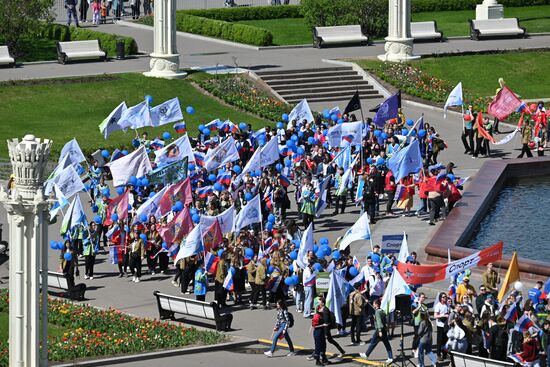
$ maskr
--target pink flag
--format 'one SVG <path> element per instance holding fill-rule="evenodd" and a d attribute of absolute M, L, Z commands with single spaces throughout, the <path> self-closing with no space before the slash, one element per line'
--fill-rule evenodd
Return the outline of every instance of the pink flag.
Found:
<path fill-rule="evenodd" d="M 208 252 L 212 248 L 214 248 L 219 245 L 223 243 L 223 239 L 222 232 L 221 228 L 217 219 L 212 223 L 212 224 L 207 230 L 207 231 L 203 233 L 203 242 L 204 250 Z"/>
<path fill-rule="evenodd" d="M 488 112 L 492 115 L 496 117 L 500 120 L 503 120 L 518 109 L 522 104 L 522 102 L 508 87 L 504 86 L 497 94 L 493 100 L 488 107 Z"/>
<path fill-rule="evenodd" d="M 129 195 L 129 191 L 127 189 L 123 194 L 112 200 L 109 204 L 106 211 L 106 218 L 104 224 L 109 226 L 113 222 L 112 215 L 116 213 L 118 217 L 118 220 L 125 220 L 128 216 Z"/>
<path fill-rule="evenodd" d="M 163 240 L 169 244 L 172 244 L 179 241 L 193 229 L 193 224 L 190 213 L 188 207 L 186 207 L 177 214 L 170 222 L 165 225 L 161 226 L 158 231 Z"/>
<path fill-rule="evenodd" d="M 162 216 L 170 211 L 175 202 L 179 200 L 185 205 L 192 203 L 192 193 L 190 180 L 191 179 L 187 178 L 180 182 L 170 185 L 163 195 L 159 201 L 159 208 Z"/>

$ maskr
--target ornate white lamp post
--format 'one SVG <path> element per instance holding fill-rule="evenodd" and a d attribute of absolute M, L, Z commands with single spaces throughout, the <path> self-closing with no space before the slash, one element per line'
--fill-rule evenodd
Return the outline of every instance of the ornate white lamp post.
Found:
<path fill-rule="evenodd" d="M 384 61 L 399 62 L 403 62 L 420 58 L 417 56 L 413 56 L 413 38 L 411 37 L 410 26 L 410 0 L 389 0 L 388 37 L 385 38 L 385 54 L 377 56 L 380 60 Z"/>
<path fill-rule="evenodd" d="M 39 279 L 40 269 L 44 270 L 42 274 L 42 282 L 46 291 L 47 289 L 48 249 L 48 202 L 44 196 L 43 185 L 47 162 L 50 154 L 51 140 L 39 139 L 27 134 L 22 141 L 18 139 L 8 140 L 9 155 L 15 177 L 16 189 L 9 193 L 1 189 L 0 194 L 0 201 L 4 206 L 8 214 L 10 254 L 9 287 L 9 367 L 31 367 L 47 365 L 47 292 L 42 292 L 42 321 L 39 316 L 40 300 L 40 284 Z M 44 348 L 39 358 L 40 344 L 40 321 L 42 322 L 42 337 Z"/>
<path fill-rule="evenodd" d="M 151 55 L 150 66 L 152 70 L 143 74 L 147 76 L 161 78 L 172 79 L 185 77 L 187 73 L 179 70 L 179 55 L 177 51 L 176 36 L 176 17 L 175 0 L 155 0 L 154 25 L 154 51 Z"/>

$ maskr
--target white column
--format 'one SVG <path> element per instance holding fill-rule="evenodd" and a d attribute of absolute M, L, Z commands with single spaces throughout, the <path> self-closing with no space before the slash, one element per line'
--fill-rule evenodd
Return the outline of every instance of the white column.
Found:
<path fill-rule="evenodd" d="M 413 40 L 410 33 L 410 0 L 389 0 L 388 25 L 388 37 L 385 38 L 385 54 L 377 56 L 381 61 L 402 62 L 417 59 L 420 57 L 413 55 Z"/>
<path fill-rule="evenodd" d="M 476 6 L 476 20 L 499 19 L 503 19 L 503 5 L 499 4 L 496 0 L 483 0 L 483 3 Z"/>
<path fill-rule="evenodd" d="M 0 199 L 8 214 L 10 254 L 9 307 L 9 367 L 30 367 L 47 366 L 47 342 L 45 346 L 45 363 L 40 364 L 40 289 L 39 276 L 40 266 L 47 266 L 47 252 L 43 250 L 47 240 L 46 217 L 49 204 L 43 193 L 43 185 L 47 161 L 50 153 L 51 141 L 38 139 L 31 135 L 26 135 L 21 142 L 16 138 L 8 142 L 9 153 L 15 177 L 16 189 L 9 193 L 0 189 Z M 47 293 L 42 295 L 43 307 L 47 307 Z M 47 327 L 41 334 L 47 336 Z M 47 290 L 47 278 L 43 288 Z M 41 260 L 41 256 L 46 258 Z"/>
<path fill-rule="evenodd" d="M 151 71 L 143 73 L 147 76 L 161 78 L 172 79 L 185 77 L 187 73 L 179 70 L 179 55 L 177 51 L 176 38 L 176 17 L 175 0 L 155 0 L 154 25 L 154 52 L 150 54 L 151 58 L 150 63 Z"/>

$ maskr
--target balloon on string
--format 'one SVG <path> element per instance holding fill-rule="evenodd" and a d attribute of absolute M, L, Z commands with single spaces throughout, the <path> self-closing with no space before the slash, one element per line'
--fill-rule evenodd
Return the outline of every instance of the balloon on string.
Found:
<path fill-rule="evenodd" d="M 281 172 L 283 168 L 283 165 L 281 163 L 277 163 L 275 167 L 275 168 L 277 172 Z"/>
<path fill-rule="evenodd" d="M 283 129 L 283 123 L 282 122 L 278 122 L 276 126 L 277 126 L 277 129 Z"/>
<path fill-rule="evenodd" d="M 381 157 L 379 157 L 376 162 L 377 164 L 377 165 L 381 166 L 382 165 L 385 163 L 385 159 Z"/>
<path fill-rule="evenodd" d="M 293 273 L 294 272 L 294 268 L 293 264 L 290 264 L 289 267 L 289 273 Z"/>
<path fill-rule="evenodd" d="M 259 139 L 258 142 L 259 146 L 263 146 L 261 147 L 265 146 L 266 142 L 265 139 Z"/>
<path fill-rule="evenodd" d="M 153 97 L 150 95 L 145 95 L 144 99 L 148 104 L 152 104 L 153 100 Z"/>
<path fill-rule="evenodd" d="M 303 155 L 305 153 L 305 149 L 302 147 L 298 147 L 297 150 L 297 154 L 299 155 Z"/>
<path fill-rule="evenodd" d="M 453 183 L 455 180 L 455 176 L 452 174 L 447 174 L 447 178 L 451 180 Z"/>
<path fill-rule="evenodd" d="M 295 142 L 291 139 L 286 142 L 287 147 L 291 149 L 291 148 L 295 146 Z"/>
<path fill-rule="evenodd" d="M 367 164 L 371 165 L 372 163 L 373 165 L 373 158 L 369 157 L 368 159 L 367 157 Z"/>
<path fill-rule="evenodd" d="M 281 117 L 283 121 L 288 122 L 289 120 L 289 115 L 287 113 L 283 113 Z"/>
<path fill-rule="evenodd" d="M 122 150 L 121 152 L 124 156 L 128 155 L 128 151 L 126 150 Z"/>
<path fill-rule="evenodd" d="M 253 173 L 255 173 L 256 177 L 260 177 L 262 175 L 262 171 L 261 170 L 257 170 Z"/>
<path fill-rule="evenodd" d="M 301 244 L 301 241 L 296 239 L 297 240 L 294 240 L 290 241 L 294 244 L 296 249 L 300 249 L 299 248 Z"/>
<path fill-rule="evenodd" d="M 249 258 L 252 258 L 254 256 L 254 252 L 253 249 L 249 248 L 245 248 L 245 256 Z"/>
<path fill-rule="evenodd" d="M 102 217 L 100 215 L 96 215 L 94 218 L 94 222 L 97 224 L 100 224 L 102 221 Z"/>
<path fill-rule="evenodd" d="M 139 181 L 141 181 L 141 185 L 145 187 L 149 185 L 149 183 L 150 183 L 148 178 L 144 177 Z"/>
<path fill-rule="evenodd" d="M 406 136 L 408 133 L 409 132 L 408 129 L 404 128 L 403 127 L 401 132 L 403 136 L 404 135 Z"/>
<path fill-rule="evenodd" d="M 406 119 L 406 123 L 408 126 L 412 126 L 414 125 L 414 121 L 411 119 Z"/>
<path fill-rule="evenodd" d="M 381 135 L 381 131 L 379 130 L 375 130 L 374 132 L 374 136 L 376 137 L 380 137 Z"/>
<path fill-rule="evenodd" d="M 132 140 L 132 145 L 134 148 L 138 148 L 140 146 L 140 142 L 139 139 L 135 138 L 133 139 Z"/>
<path fill-rule="evenodd" d="M 190 214 L 193 215 L 198 214 L 198 212 L 196 208 L 191 208 L 190 210 Z"/>
<path fill-rule="evenodd" d="M 287 277 L 284 279 L 284 283 L 288 286 L 290 286 L 294 285 L 293 280 L 293 278 L 291 277 Z"/>
<path fill-rule="evenodd" d="M 65 252 L 63 256 L 64 258 L 64 260 L 69 261 L 71 261 L 73 259 L 73 255 L 69 252 Z"/>
<path fill-rule="evenodd" d="M 332 114 L 330 117 L 332 121 L 336 122 L 337 120 L 338 122 L 338 116 L 336 114 Z"/>
<path fill-rule="evenodd" d="M 189 115 L 193 115 L 195 112 L 195 111 L 194 107 L 190 106 L 187 106 L 186 109 L 186 113 L 191 114 Z"/>
<path fill-rule="evenodd" d="M 133 186 L 136 186 L 137 184 L 137 178 L 135 176 L 131 176 L 129 179 L 128 183 Z"/>
<path fill-rule="evenodd" d="M 139 221 L 143 223 L 147 222 L 148 219 L 147 214 L 141 214 L 139 217 Z"/>
<path fill-rule="evenodd" d="M 176 207 L 177 211 L 179 211 L 183 210 L 184 206 L 183 202 L 182 202 L 178 200 L 178 201 L 175 202 L 174 206 Z"/>
<path fill-rule="evenodd" d="M 118 221 L 119 217 L 117 213 L 113 213 L 111 216 L 111 220 L 114 222 Z"/>
<path fill-rule="evenodd" d="M 198 127 L 198 129 L 201 133 L 202 131 L 202 130 L 206 127 L 202 124 L 201 123 Z"/>
<path fill-rule="evenodd" d="M 416 136 L 417 135 L 417 131 L 413 129 L 412 131 L 411 129 L 411 134 L 409 135 L 413 136 Z"/>
<path fill-rule="evenodd" d="M 222 184 L 218 182 L 215 182 L 213 186 L 214 190 L 220 192 L 224 190 L 222 189 L 224 189 Z"/>
<path fill-rule="evenodd" d="M 331 255 L 334 260 L 338 261 L 341 257 L 341 255 L 339 251 L 338 250 L 334 250 Z"/>
<path fill-rule="evenodd" d="M 328 238 L 324 237 L 322 237 L 319 239 L 319 243 L 322 245 L 328 245 L 329 243 L 329 242 Z"/>
<path fill-rule="evenodd" d="M 234 167 L 233 165 L 233 170 L 236 174 L 240 174 L 242 172 L 242 168 L 240 166 L 236 165 Z"/>
<path fill-rule="evenodd" d="M 58 241 L 57 242 L 57 250 L 63 250 L 65 246 L 62 242 Z"/>
<path fill-rule="evenodd" d="M 321 264 L 319 263 L 315 263 L 313 266 L 313 270 L 317 272 L 323 271 L 321 270 L 323 269 Z"/>
<path fill-rule="evenodd" d="M 122 195 L 123 194 L 125 190 L 123 186 L 120 186 L 116 188 L 116 191 L 118 195 Z"/>
<path fill-rule="evenodd" d="M 418 132 L 418 136 L 422 138 L 423 137 L 426 135 L 426 130 L 422 129 L 421 128 Z"/>
<path fill-rule="evenodd" d="M 294 133 L 291 137 L 291 140 L 295 143 L 299 140 L 298 136 L 295 134 Z"/>
<path fill-rule="evenodd" d="M 296 284 L 298 284 L 299 280 L 298 275 L 293 275 L 292 278 L 293 278 L 293 282 Z"/>
<path fill-rule="evenodd" d="M 387 139 L 389 135 L 385 132 L 382 132 L 381 135 L 382 139 Z"/>
<path fill-rule="evenodd" d="M 245 194 L 245 199 L 247 202 L 251 200 L 252 200 L 253 196 L 252 193 L 248 192 L 246 193 Z"/>
<path fill-rule="evenodd" d="M 194 171 L 196 167 L 194 163 L 189 163 L 188 166 L 188 171 L 192 172 Z"/>
<path fill-rule="evenodd" d="M 316 140 L 312 137 L 308 137 L 307 141 L 309 145 L 313 145 L 315 141 L 313 140 Z"/>
<path fill-rule="evenodd" d="M 275 214 L 269 214 L 267 220 L 268 222 L 273 223 L 274 223 L 276 219 L 274 215 Z"/>
<path fill-rule="evenodd" d="M 291 166 L 292 168 L 292 161 L 289 159 L 285 159 L 284 162 L 285 166 L 290 168 Z"/>
<path fill-rule="evenodd" d="M 239 125 L 239 129 L 243 131 L 246 131 L 248 126 L 247 125 L 245 122 L 240 122 Z"/>
<path fill-rule="evenodd" d="M 294 250 L 289 253 L 289 255 L 290 259 L 294 261 L 295 260 L 297 259 L 298 253 L 296 250 Z"/>
<path fill-rule="evenodd" d="M 194 214 L 192 217 L 192 221 L 195 223 L 199 223 L 200 221 L 200 216 L 198 214 Z"/>
<path fill-rule="evenodd" d="M 220 251 L 219 249 L 217 253 L 218 257 L 219 257 L 221 258 L 224 252 L 224 249 L 220 249 Z"/>
<path fill-rule="evenodd" d="M 344 120 L 340 118 L 340 119 L 337 120 L 337 124 L 341 124 L 344 123 Z"/>
<path fill-rule="evenodd" d="M 162 136 L 164 140 L 168 140 L 172 138 L 171 134 L 168 132 L 163 132 Z"/>
<path fill-rule="evenodd" d="M 330 255 L 332 251 L 330 247 L 331 246 L 326 245 L 322 245 L 324 246 L 321 246 L 320 250 L 323 254 L 324 256 L 328 256 Z"/>
<path fill-rule="evenodd" d="M 215 182 L 216 180 L 216 176 L 215 174 L 211 174 L 208 176 L 208 180 L 212 182 Z"/>
<path fill-rule="evenodd" d="M 54 250 L 58 249 L 57 248 L 57 241 L 53 240 L 51 240 L 50 243 L 50 248 Z"/>
<path fill-rule="evenodd" d="M 272 273 L 274 269 L 274 267 L 270 265 L 267 270 L 268 273 Z"/>
<path fill-rule="evenodd" d="M 329 110 L 325 110 L 324 112 L 323 110 L 323 118 L 325 119 L 329 119 L 331 117 L 330 112 Z"/>
<path fill-rule="evenodd" d="M 166 242 L 162 242 L 162 248 L 164 249 L 168 249 L 168 244 Z"/>
<path fill-rule="evenodd" d="M 353 277 L 357 276 L 358 275 L 358 271 L 355 267 L 351 267 L 349 270 L 350 275 Z"/>
<path fill-rule="evenodd" d="M 318 249 L 318 246 L 316 245 L 314 245 L 313 250 L 314 253 L 317 253 Z"/>
<path fill-rule="evenodd" d="M 266 225 L 266 227 L 265 227 L 267 231 L 272 231 L 273 229 L 273 223 L 271 222 L 267 222 Z"/>
<path fill-rule="evenodd" d="M 146 241 L 147 241 L 147 236 L 143 233 L 141 233 L 139 237 L 140 237 L 141 240 Z"/>
<path fill-rule="evenodd" d="M 103 190 L 102 188 L 102 195 L 108 197 L 110 196 L 110 192 L 108 188 L 104 188 Z"/>
<path fill-rule="evenodd" d="M 101 151 L 101 154 L 103 158 L 108 158 L 110 154 L 109 151 L 104 149 L 104 150 Z"/>
<path fill-rule="evenodd" d="M 202 129 L 202 134 L 206 136 L 209 136 L 211 132 L 210 133 L 210 129 L 209 129 L 205 127 L 205 128 Z"/>

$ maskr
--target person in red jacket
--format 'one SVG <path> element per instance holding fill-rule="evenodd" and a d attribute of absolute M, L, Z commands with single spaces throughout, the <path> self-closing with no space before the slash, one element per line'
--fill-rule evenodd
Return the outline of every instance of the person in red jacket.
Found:
<path fill-rule="evenodd" d="M 524 341 L 522 347 L 522 351 L 518 354 L 522 358 L 526 365 L 533 366 L 539 366 L 539 343 L 537 339 L 538 335 L 538 330 L 532 327 L 528 331 L 524 332 Z"/>
<path fill-rule="evenodd" d="M 386 217 L 387 216 L 393 216 L 392 210 L 391 209 L 394 203 L 396 189 L 397 187 L 393 173 L 389 170 L 386 174 L 385 179 L 385 187 L 384 189 L 387 195 Z"/>
<path fill-rule="evenodd" d="M 453 208 L 457 201 L 459 201 L 462 197 L 462 195 L 459 190 L 454 183 L 452 177 L 447 177 L 447 186 L 450 192 L 448 199 L 447 208 L 447 216 Z"/>

